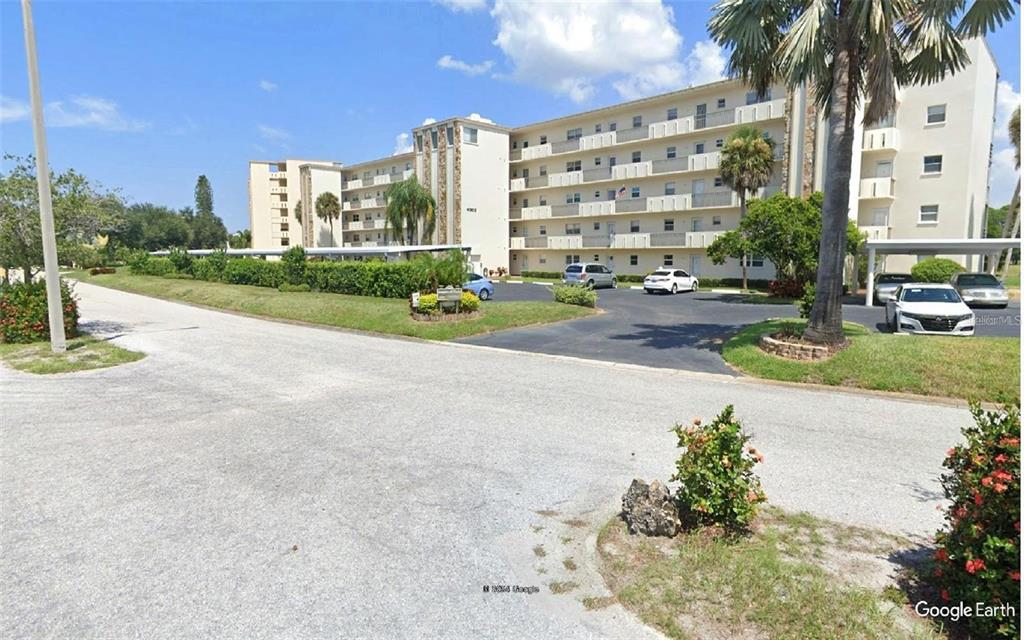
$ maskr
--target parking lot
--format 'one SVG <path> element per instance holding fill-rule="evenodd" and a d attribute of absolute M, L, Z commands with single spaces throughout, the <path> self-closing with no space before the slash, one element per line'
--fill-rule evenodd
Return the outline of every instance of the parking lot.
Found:
<path fill-rule="evenodd" d="M 529 327 L 463 339 L 459 342 L 541 353 L 548 353 L 650 366 L 735 375 L 719 355 L 722 342 L 742 327 L 773 317 L 798 317 L 794 304 L 750 304 L 739 294 L 703 292 L 668 295 L 648 295 L 637 289 L 601 289 L 599 293 L 599 307 L 604 313 L 579 320 L 535 327 Z M 1014 302 L 1006 309 L 975 309 L 978 319 L 976 336 L 1020 336 L 1020 302 Z M 496 283 L 493 305 L 510 300 L 551 300 L 550 288 L 542 285 Z M 864 325 L 875 331 L 884 331 L 884 308 L 852 303 L 844 305 L 844 319 Z"/>

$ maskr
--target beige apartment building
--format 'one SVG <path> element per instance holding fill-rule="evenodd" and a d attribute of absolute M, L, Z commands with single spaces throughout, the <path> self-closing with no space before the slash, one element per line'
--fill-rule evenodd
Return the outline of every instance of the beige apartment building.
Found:
<path fill-rule="evenodd" d="M 641 274 L 666 264 L 709 277 L 737 277 L 741 269 L 737 259 L 714 266 L 705 251 L 717 236 L 739 224 L 739 200 L 719 176 L 720 150 L 726 138 L 741 125 L 755 126 L 776 143 L 776 169 L 770 184 L 753 197 L 763 197 L 779 191 L 800 196 L 823 188 L 826 147 L 826 115 L 809 102 L 805 92 L 777 86 L 760 96 L 735 80 L 726 80 L 514 128 L 503 127 L 477 115 L 428 122 L 412 130 L 414 151 L 360 164 L 292 160 L 250 163 L 250 210 L 254 248 L 276 248 L 286 245 L 372 247 L 389 243 L 384 234 L 385 193 L 389 184 L 413 175 L 430 188 L 438 205 L 431 243 L 469 245 L 475 268 L 507 268 L 514 274 L 530 271 L 559 271 L 570 261 L 600 262 L 620 273 Z M 972 63 L 958 74 L 932 86 L 902 89 L 895 113 L 888 121 L 857 130 L 849 215 L 870 238 L 979 238 L 984 228 L 998 69 L 985 42 L 977 39 L 967 44 Z M 335 193 L 343 205 L 342 220 L 333 227 L 313 216 L 304 216 L 300 234 L 286 212 L 300 199 L 306 212 L 323 190 Z M 775 266 L 758 256 L 749 256 L 748 275 L 755 279 L 775 277 Z M 886 270 L 907 270 L 920 256 L 887 256 Z M 977 257 L 949 256 L 971 267 L 977 267 Z"/>

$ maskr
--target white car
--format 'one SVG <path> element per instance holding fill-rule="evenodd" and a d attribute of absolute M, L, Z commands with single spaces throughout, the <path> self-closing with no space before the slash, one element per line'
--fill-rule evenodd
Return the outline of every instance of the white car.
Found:
<path fill-rule="evenodd" d="M 975 329 L 975 315 L 964 302 L 956 290 L 948 284 L 907 283 L 902 285 L 889 297 L 885 307 L 886 323 L 894 333 L 905 332 L 911 333 L 972 336 Z"/>
<path fill-rule="evenodd" d="M 692 276 L 683 270 L 669 267 L 662 267 L 644 279 L 643 286 L 645 293 L 651 293 L 655 291 L 668 292 L 674 294 L 680 291 L 687 291 L 696 292 L 699 285 L 698 279 Z"/>

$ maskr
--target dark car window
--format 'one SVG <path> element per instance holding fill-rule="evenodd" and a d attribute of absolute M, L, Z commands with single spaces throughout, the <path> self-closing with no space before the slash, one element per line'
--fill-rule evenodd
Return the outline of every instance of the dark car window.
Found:
<path fill-rule="evenodd" d="M 583 269 L 581 265 L 570 265 L 565 268 L 566 273 L 577 273 L 582 272 Z"/>
<path fill-rule="evenodd" d="M 960 302 L 961 300 L 955 290 L 942 288 L 932 288 L 904 287 L 901 299 L 905 302 L 947 302 L 951 303 Z"/>
<path fill-rule="evenodd" d="M 470 279 L 470 281 L 476 281 L 482 279 L 482 276 L 481 276 L 477 274 L 471 274 Z"/>
<path fill-rule="evenodd" d="M 960 274 L 957 278 L 957 284 L 961 286 L 980 286 L 984 287 L 999 286 L 1000 284 L 999 280 L 990 274 Z"/>
<path fill-rule="evenodd" d="M 666 276 L 671 275 L 671 272 L 666 270 L 657 270 L 651 275 L 660 276 Z"/>
<path fill-rule="evenodd" d="M 879 284 L 890 283 L 904 283 L 913 281 L 913 277 L 909 274 L 880 274 L 877 278 L 876 282 Z"/>

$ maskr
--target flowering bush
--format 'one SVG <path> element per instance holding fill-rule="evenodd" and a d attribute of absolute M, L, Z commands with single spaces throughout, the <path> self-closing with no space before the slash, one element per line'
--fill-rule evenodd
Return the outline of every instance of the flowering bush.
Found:
<path fill-rule="evenodd" d="M 798 298 L 804 294 L 804 287 L 803 283 L 795 279 L 786 279 L 784 280 L 771 280 L 768 285 L 768 289 L 769 295 L 775 297 Z"/>
<path fill-rule="evenodd" d="M 950 504 L 945 516 L 948 525 L 937 534 L 936 564 L 931 581 L 940 591 L 940 597 L 947 602 L 962 602 L 973 606 L 979 602 L 991 606 L 1007 603 L 1016 607 L 1020 601 L 1020 412 L 1017 406 L 1006 406 L 1000 411 L 984 411 L 975 403 L 971 408 L 974 424 L 964 429 L 965 443 L 949 450 L 944 465 L 950 471 L 942 476 L 943 489 Z M 973 616 L 967 618 L 968 626 L 979 637 L 1019 637 L 1018 619 L 1014 616 L 989 617 Z"/>
<path fill-rule="evenodd" d="M 678 446 L 684 449 L 676 464 L 677 470 L 672 480 L 682 483 L 676 495 L 681 513 L 691 517 L 701 524 L 719 524 L 733 530 L 746 528 L 757 513 L 758 504 L 767 500 L 753 468 L 765 458 L 754 447 L 748 446 L 749 436 L 743 433 L 741 424 L 734 416 L 732 405 L 728 405 L 709 425 L 703 425 L 700 419 L 694 419 L 692 426 L 676 425 L 674 431 L 678 438 Z"/>
<path fill-rule="evenodd" d="M 33 283 L 19 283 L 0 286 L 0 342 L 11 343 L 27 343 L 49 339 L 49 323 L 45 282 L 35 282 Z M 73 337 L 77 335 L 78 310 L 76 301 L 69 286 L 61 281 L 61 293 L 66 337 Z"/>
<path fill-rule="evenodd" d="M 460 312 L 469 313 L 479 310 L 480 304 L 480 299 L 474 293 L 467 291 L 463 291 L 461 297 L 460 306 Z"/>

